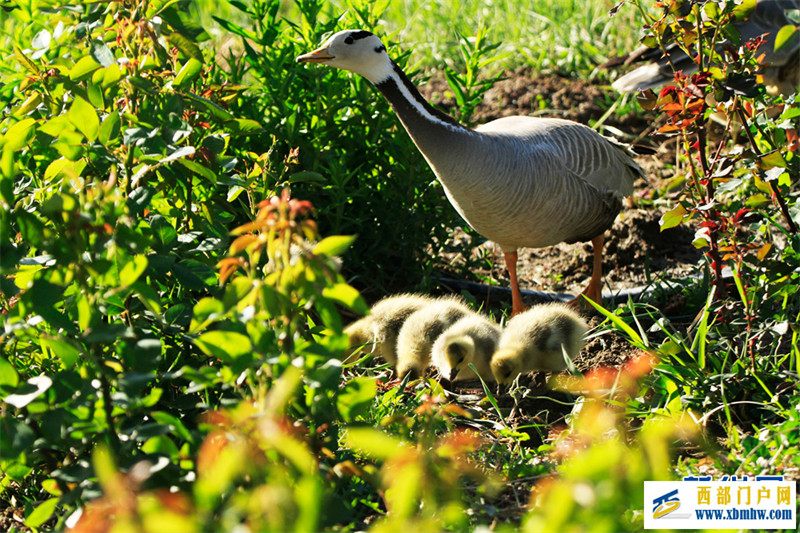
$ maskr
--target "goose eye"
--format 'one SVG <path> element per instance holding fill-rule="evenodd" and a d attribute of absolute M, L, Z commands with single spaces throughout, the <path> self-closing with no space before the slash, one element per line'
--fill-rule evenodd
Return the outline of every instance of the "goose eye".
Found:
<path fill-rule="evenodd" d="M 352 36 L 349 36 L 345 38 L 344 42 L 349 45 L 353 44 L 354 42 L 354 40 Z"/>

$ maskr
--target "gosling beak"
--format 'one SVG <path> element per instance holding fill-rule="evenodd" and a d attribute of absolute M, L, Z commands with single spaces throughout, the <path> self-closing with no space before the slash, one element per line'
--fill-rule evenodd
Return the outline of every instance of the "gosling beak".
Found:
<path fill-rule="evenodd" d="M 301 63 L 305 62 L 318 63 L 323 63 L 332 59 L 336 56 L 331 55 L 328 50 L 328 47 L 321 47 L 311 52 L 301 55 L 296 58 L 296 62 Z"/>
<path fill-rule="evenodd" d="M 458 373 L 457 369 L 451 369 L 450 372 L 449 376 L 448 378 L 450 382 L 454 381 Z"/>

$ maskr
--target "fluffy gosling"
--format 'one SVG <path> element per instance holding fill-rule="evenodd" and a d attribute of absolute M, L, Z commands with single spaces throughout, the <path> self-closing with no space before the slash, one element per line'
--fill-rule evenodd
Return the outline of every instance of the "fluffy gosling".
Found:
<path fill-rule="evenodd" d="M 370 314 L 349 325 L 345 330 L 351 347 L 365 346 L 365 351 L 379 355 L 387 362 L 393 365 L 397 364 L 396 346 L 398 334 L 403 324 L 411 314 L 434 301 L 433 299 L 422 295 L 402 294 L 384 298 L 373 305 Z M 349 357 L 355 350 L 351 350 L 347 355 Z"/>
<path fill-rule="evenodd" d="M 453 297 L 438 298 L 410 315 L 403 324 L 398 334 L 397 341 L 397 372 L 401 379 L 410 373 L 412 379 L 420 378 L 430 363 L 432 346 L 438 337 L 450 326 L 464 316 L 473 312 L 461 299 Z"/>
<path fill-rule="evenodd" d="M 443 377 L 451 381 L 476 379 L 475 373 L 468 365 L 472 363 L 480 376 L 485 382 L 495 382 L 490 365 L 490 361 L 497 347 L 502 330 L 492 321 L 477 313 L 472 312 L 458 320 L 438 337 L 432 346 L 431 355 L 432 362 Z"/>
<path fill-rule="evenodd" d="M 491 370 L 497 382 L 501 384 L 507 384 L 514 380 L 518 374 L 533 371 L 558 372 L 568 367 L 564 359 L 564 351 L 571 360 L 577 355 L 584 345 L 584 336 L 589 327 L 576 311 L 565 305 L 556 303 L 535 306 L 523 313 L 517 315 L 510 319 L 500 338 L 497 350 L 491 360 Z"/>

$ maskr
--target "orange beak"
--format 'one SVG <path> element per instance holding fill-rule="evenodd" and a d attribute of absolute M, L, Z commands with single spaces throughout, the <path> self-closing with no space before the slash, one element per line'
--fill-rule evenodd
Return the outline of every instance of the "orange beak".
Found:
<path fill-rule="evenodd" d="M 301 63 L 305 62 L 316 63 L 323 63 L 335 57 L 329 53 L 327 47 L 323 47 L 315 50 L 311 52 L 301 55 L 296 58 L 296 62 Z"/>

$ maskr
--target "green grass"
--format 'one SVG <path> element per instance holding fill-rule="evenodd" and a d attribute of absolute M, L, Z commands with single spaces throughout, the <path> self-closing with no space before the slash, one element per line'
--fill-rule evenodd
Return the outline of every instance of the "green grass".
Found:
<path fill-rule="evenodd" d="M 499 43 L 498 53 L 505 57 L 489 67 L 486 75 L 496 74 L 500 70 L 530 67 L 536 72 L 550 71 L 577 77 L 589 77 L 597 75 L 595 67 L 610 57 L 626 53 L 637 46 L 641 26 L 636 11 L 628 5 L 612 17 L 608 11 L 617 3 L 606 0 L 591 2 L 576 0 L 501 0 L 490 2 L 471 0 L 463 2 L 452 0 L 439 1 L 417 0 L 384 2 L 348 1 L 335 0 L 327 3 L 322 12 L 333 19 L 341 13 L 373 4 L 378 12 L 385 5 L 378 31 L 390 35 L 403 49 L 411 51 L 410 64 L 432 74 L 449 67 L 459 71 L 464 66 L 459 51 L 459 32 L 465 35 L 474 35 L 482 28 L 486 29 L 488 42 Z M 197 10 L 202 21 L 213 27 L 212 15 L 238 22 L 244 22 L 241 13 L 223 3 L 199 0 Z M 293 22 L 299 22 L 301 17 L 297 7 L 292 2 L 282 2 L 280 14 Z"/>

